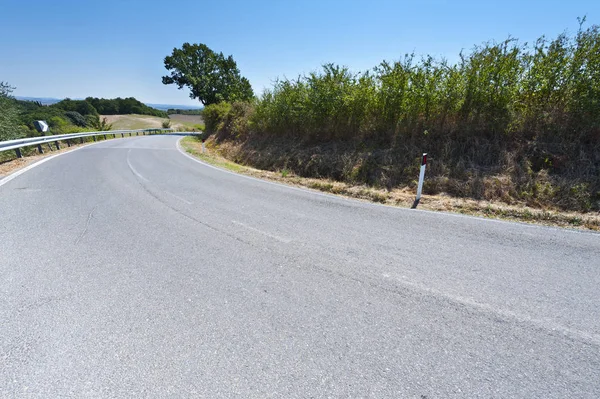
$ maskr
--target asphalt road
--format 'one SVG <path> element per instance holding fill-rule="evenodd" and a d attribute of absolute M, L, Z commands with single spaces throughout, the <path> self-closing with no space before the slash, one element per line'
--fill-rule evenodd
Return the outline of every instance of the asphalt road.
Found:
<path fill-rule="evenodd" d="M 282 186 L 224 172 L 192 160 L 177 150 L 177 136 L 152 136 L 103 142 L 54 158 L 0 186 L 0 398 L 118 397 L 293 398 L 444 398 L 449 397 L 600 398 L 600 235 L 596 234 L 380 206 Z"/>

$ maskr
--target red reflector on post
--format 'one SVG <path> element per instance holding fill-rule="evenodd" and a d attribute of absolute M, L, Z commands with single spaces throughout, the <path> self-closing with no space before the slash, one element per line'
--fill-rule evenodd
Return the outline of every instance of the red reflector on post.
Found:
<path fill-rule="evenodd" d="M 427 161 L 427 153 L 423 153 L 422 160 L 421 166 L 422 165 L 426 165 Z"/>

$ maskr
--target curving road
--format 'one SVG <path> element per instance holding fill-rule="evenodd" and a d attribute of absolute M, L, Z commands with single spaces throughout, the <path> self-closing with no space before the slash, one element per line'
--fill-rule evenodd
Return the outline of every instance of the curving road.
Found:
<path fill-rule="evenodd" d="M 196 162 L 177 150 L 178 136 L 153 136 L 107 141 L 64 154 L 26 172 L 0 187 L 0 398 L 116 397 L 295 398 L 313 397 L 432 398 L 459 397 L 600 398 L 600 235 L 380 206 L 287 187 L 228 173 Z"/>

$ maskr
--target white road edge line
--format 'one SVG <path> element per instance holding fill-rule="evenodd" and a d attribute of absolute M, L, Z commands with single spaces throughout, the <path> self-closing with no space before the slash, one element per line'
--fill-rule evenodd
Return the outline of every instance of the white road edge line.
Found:
<path fill-rule="evenodd" d="M 257 229 L 246 224 L 233 220 L 232 219 L 232 223 L 240 226 L 250 230 L 268 237 L 280 242 L 288 244 L 292 241 L 291 240 L 274 235 L 269 233 L 262 230 Z"/>
<path fill-rule="evenodd" d="M 232 175 L 266 184 L 297 191 L 304 193 L 307 193 L 332 199 L 342 200 L 351 202 L 355 204 L 359 204 L 381 206 L 393 209 L 404 209 L 387 205 L 371 203 L 341 196 L 338 196 L 317 191 L 285 184 L 262 179 L 234 172 L 218 167 L 212 165 L 190 155 L 181 147 L 180 142 L 184 137 L 182 137 L 177 142 L 177 148 L 181 154 L 198 163 L 207 167 Z"/>
<path fill-rule="evenodd" d="M 130 161 L 130 157 L 131 149 L 129 149 L 127 153 L 127 163 L 131 171 L 140 179 L 147 182 L 149 182 L 151 181 L 147 179 L 138 172 L 135 169 L 132 165 Z"/>
<path fill-rule="evenodd" d="M 74 149 L 57 154 L 51 155 L 36 162 L 23 168 L 16 171 L 0 180 L 0 187 L 7 183 L 26 172 L 42 164 L 62 155 L 68 154 L 81 149 L 86 148 L 93 145 L 100 144 L 107 141 L 101 141 L 99 142 L 92 143 L 82 146 L 78 147 Z"/>
<path fill-rule="evenodd" d="M 240 177 L 276 186 L 333 199 L 341 200 L 362 205 L 392 209 L 402 212 L 419 213 L 424 213 L 438 216 L 442 215 L 447 216 L 494 223 L 507 224 L 514 226 L 521 226 L 533 229 L 552 230 L 577 234 L 588 234 L 600 236 L 600 233 L 589 230 L 580 230 L 569 228 L 564 228 L 532 224 L 514 221 L 509 221 L 455 213 L 418 209 L 412 209 L 377 203 L 368 202 L 342 196 L 338 196 L 324 193 L 312 190 L 269 181 L 237 173 L 221 168 L 214 166 L 196 158 L 189 154 L 181 147 L 180 142 L 185 137 L 181 137 L 176 144 L 177 148 L 181 154 L 194 161 L 207 167 Z"/>

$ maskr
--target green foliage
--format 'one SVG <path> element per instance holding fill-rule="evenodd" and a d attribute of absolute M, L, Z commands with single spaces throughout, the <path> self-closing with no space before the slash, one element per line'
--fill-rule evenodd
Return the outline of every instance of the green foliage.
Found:
<path fill-rule="evenodd" d="M 251 119 L 253 117 L 255 110 L 254 104 L 243 102 L 235 102 L 231 104 L 223 102 L 218 104 L 213 104 L 204 108 L 203 116 L 205 123 L 205 131 L 207 135 L 215 134 L 219 140 L 229 138 L 241 138 L 246 137 L 250 133 Z"/>
<path fill-rule="evenodd" d="M 97 109 L 89 102 L 85 100 L 72 100 L 67 98 L 57 103 L 50 106 L 50 107 L 57 108 L 61 109 L 65 111 L 76 112 L 82 115 L 98 115 Z"/>
<path fill-rule="evenodd" d="M 97 115 L 87 115 L 85 116 L 86 126 L 91 127 L 92 127 L 99 123 L 99 116 Z"/>
<path fill-rule="evenodd" d="M 75 125 L 79 127 L 86 127 L 87 125 L 87 119 L 82 115 L 78 112 L 74 111 L 67 111 L 66 113 L 65 111 L 65 116 Z"/>
<path fill-rule="evenodd" d="M 216 53 L 205 45 L 184 43 L 181 49 L 174 48 L 172 54 L 164 59 L 165 68 L 170 71 L 170 75 L 162 77 L 163 84 L 176 84 L 180 90 L 185 86 L 190 89 L 190 98 L 199 100 L 204 105 L 216 104 L 221 102 L 248 101 L 253 97 L 253 92 L 249 81 L 241 75 L 236 63 L 231 56 L 226 57 L 221 53 Z"/>
<path fill-rule="evenodd" d="M 327 64 L 319 71 L 291 80 L 279 80 L 255 102 L 240 105 L 220 104 L 207 106 L 203 112 L 208 133 L 235 133 L 236 138 L 251 131 L 255 140 L 295 142 L 310 148 L 345 145 L 348 151 L 360 151 L 361 155 L 346 164 L 338 159 L 324 161 L 316 154 L 308 152 L 289 165 L 294 173 L 345 179 L 387 186 L 410 183 L 415 178 L 414 161 L 420 152 L 428 151 L 434 160 L 428 170 L 428 176 L 447 182 L 434 189 L 487 199 L 495 190 L 505 197 L 515 197 L 528 202 L 547 201 L 566 209 L 600 210 L 600 27 L 593 26 L 584 30 L 582 26 L 573 38 L 564 33 L 552 41 L 542 37 L 531 46 L 523 45 L 512 39 L 497 43 L 486 43 L 460 55 L 460 62 L 453 64 L 428 56 L 418 59 L 409 54 L 396 62 L 383 62 L 371 71 L 354 73 L 343 67 Z M 484 184 L 486 176 L 509 172 L 512 184 L 511 193 Z M 463 185 L 453 187 L 450 182 L 463 181 Z"/>
<path fill-rule="evenodd" d="M 86 117 L 87 121 L 87 125 L 92 129 L 95 131 L 99 132 L 103 132 L 107 131 L 112 130 L 112 124 L 111 124 L 107 122 L 106 118 L 102 118 L 101 120 L 99 116 L 93 116 L 89 115 Z"/>
<path fill-rule="evenodd" d="M 167 112 L 170 115 L 174 114 L 187 115 L 202 115 L 202 109 L 188 109 L 190 110 L 184 109 L 168 109 Z"/>
<path fill-rule="evenodd" d="M 89 103 L 97 110 L 97 114 L 104 115 L 113 115 L 136 114 L 148 115 L 160 117 L 168 117 L 167 113 L 150 107 L 142 103 L 133 97 L 125 98 L 105 99 L 89 97 L 84 100 Z"/>
<path fill-rule="evenodd" d="M 6 84 L 0 83 L 0 90 L 6 95 L 0 95 L 0 136 L 0 141 L 23 136 L 36 136 L 40 134 L 34 128 L 33 122 L 37 120 L 45 120 L 50 126 L 50 134 L 72 133 L 89 130 L 106 131 L 113 129 L 111 124 L 99 117 L 99 113 L 132 113 L 150 115 L 167 118 L 167 113 L 147 106 L 134 98 L 99 99 L 90 97 L 85 100 L 76 100 L 66 99 L 50 106 L 44 106 L 38 102 L 13 100 L 9 95 L 12 88 Z M 10 126 L 10 128 L 4 128 L 10 135 L 3 133 L 2 126 Z"/>
<path fill-rule="evenodd" d="M 22 124 L 27 126 L 31 130 L 35 131 L 33 124 L 34 121 L 39 120 L 44 120 L 48 122 L 51 118 L 56 117 L 65 119 L 65 111 L 61 109 L 53 107 L 47 106 L 43 106 L 37 107 L 26 108 L 21 110 L 20 116 L 20 120 Z"/>
<path fill-rule="evenodd" d="M 0 82 L 0 141 L 8 140 L 18 138 L 22 135 L 22 130 L 19 126 L 18 109 L 16 101 L 12 98 L 11 94 L 14 89 L 8 83 Z"/>
<path fill-rule="evenodd" d="M 166 120 L 162 122 L 162 128 L 166 129 L 171 128 L 171 120 L 169 119 L 170 120 Z"/>
<path fill-rule="evenodd" d="M 59 132 L 63 134 L 62 129 L 69 125 L 69 123 L 66 118 L 61 117 L 57 116 L 53 116 L 46 121 L 51 129 Z"/>
<path fill-rule="evenodd" d="M 224 102 L 219 103 L 207 105 L 204 109 L 203 116 L 205 122 L 206 132 L 210 134 L 216 133 L 224 128 L 226 122 L 229 117 L 231 109 L 231 104 Z"/>

